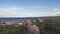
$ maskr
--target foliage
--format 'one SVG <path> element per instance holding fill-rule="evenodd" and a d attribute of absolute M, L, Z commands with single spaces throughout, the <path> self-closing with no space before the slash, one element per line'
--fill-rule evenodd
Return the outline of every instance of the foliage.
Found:
<path fill-rule="evenodd" d="M 6 34 L 23 34 L 25 30 L 25 29 L 19 26 L 18 28 L 15 28 L 10 25 L 1 25 L 0 28 L 0 34 L 3 34 L 1 33 Z M 30 32 L 26 33 L 29 34 L 29 33 Z"/>
<path fill-rule="evenodd" d="M 60 18 L 47 18 L 49 19 L 45 19 L 43 23 L 38 22 L 32 23 L 39 26 L 40 28 L 40 33 L 43 34 L 50 34 L 48 33 L 53 34 L 60 34 L 59 32 L 60 30 Z M 0 34 L 3 34 L 1 33 L 6 34 L 23 34 L 25 31 L 25 29 L 20 26 L 17 28 L 15 28 L 11 25 L 0 25 Z M 44 30 L 46 29 L 43 29 L 48 26 L 49 27 L 48 31 Z M 46 26 L 46 23 L 51 24 Z M 27 34 L 31 34 L 29 31 Z M 50 27 L 51 26 L 53 27 Z"/>

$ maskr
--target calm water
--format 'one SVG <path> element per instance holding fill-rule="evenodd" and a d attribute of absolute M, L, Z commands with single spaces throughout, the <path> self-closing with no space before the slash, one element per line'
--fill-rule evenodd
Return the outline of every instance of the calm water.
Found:
<path fill-rule="evenodd" d="M 8 22 L 15 21 L 25 20 L 29 19 L 33 20 L 31 19 L 36 19 L 32 17 L 28 17 L 30 18 L 0 18 L 0 21 Z"/>

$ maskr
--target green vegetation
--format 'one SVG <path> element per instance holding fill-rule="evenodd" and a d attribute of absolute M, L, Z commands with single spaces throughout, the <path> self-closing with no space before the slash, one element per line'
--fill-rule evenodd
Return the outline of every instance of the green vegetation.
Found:
<path fill-rule="evenodd" d="M 38 22 L 38 21 L 32 24 L 38 25 L 40 28 L 40 33 L 43 34 L 60 34 L 60 18 L 47 18 L 49 19 L 45 19 L 43 23 Z M 16 28 L 11 25 L 0 25 L 0 34 L 3 34 L 1 33 L 6 34 L 23 34 L 25 31 L 25 29 L 20 26 L 17 28 Z M 48 31 L 46 31 L 45 27 L 47 27 Z M 46 23 L 50 24 L 46 26 Z M 27 34 L 32 34 L 28 32 Z"/>
<path fill-rule="evenodd" d="M 60 34 L 60 18 L 54 17 L 50 17 L 52 18 L 45 18 L 43 23 L 42 21 L 42 23 L 37 21 L 37 22 L 33 24 L 35 24 L 39 26 L 40 28 L 40 33 L 43 34 Z M 46 25 L 47 22 L 48 25 Z M 47 28 L 48 31 L 46 31 Z M 44 28 L 47 27 L 46 29 Z"/>
<path fill-rule="evenodd" d="M 47 30 L 49 31 L 45 31 L 45 33 L 42 34 L 44 34 L 47 32 L 47 33 L 50 32 L 52 34 L 60 34 L 60 18 L 53 17 L 51 18 L 45 19 L 43 24 L 44 24 L 44 26 L 42 25 L 41 27 L 46 27 L 50 28 Z M 44 28 L 42 28 L 42 30 L 40 31 L 44 32 L 44 30 Z M 48 25 L 46 26 L 46 23 L 48 23 Z"/>
<path fill-rule="evenodd" d="M 20 27 L 16 28 L 12 27 L 12 25 L 1 25 L 0 28 L 0 34 L 23 34 L 25 30 L 25 29 L 19 26 Z M 31 34 L 29 32 L 26 34 Z"/>

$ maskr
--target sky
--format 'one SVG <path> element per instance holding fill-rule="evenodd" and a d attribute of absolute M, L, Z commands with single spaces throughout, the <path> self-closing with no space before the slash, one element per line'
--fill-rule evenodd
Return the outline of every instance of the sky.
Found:
<path fill-rule="evenodd" d="M 0 0 L 0 17 L 36 17 L 49 16 L 60 16 L 60 0 Z"/>

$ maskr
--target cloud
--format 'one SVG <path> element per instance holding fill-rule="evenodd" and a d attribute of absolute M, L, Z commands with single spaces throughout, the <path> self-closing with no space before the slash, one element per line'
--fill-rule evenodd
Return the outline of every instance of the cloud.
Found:
<path fill-rule="evenodd" d="M 52 10 L 56 11 L 60 11 L 60 9 L 58 8 L 56 8 Z"/>
<path fill-rule="evenodd" d="M 7 8 L 0 8 L 0 11 L 12 12 L 15 11 L 22 9 L 23 8 L 14 7 L 11 7 Z"/>
<path fill-rule="evenodd" d="M 58 16 L 59 15 L 60 17 L 60 8 L 55 8 L 53 13 L 51 14 Z"/>
<path fill-rule="evenodd" d="M 52 12 L 48 11 L 42 11 L 44 10 L 40 11 L 36 11 L 32 9 L 33 10 L 28 10 L 28 8 L 20 7 L 10 7 L 6 8 L 0 8 L 0 17 L 35 17 L 48 16 L 55 16 L 60 15 L 60 10 L 56 9 L 52 9 L 55 10 L 53 12 L 51 11 Z"/>
<path fill-rule="evenodd" d="M 16 15 L 17 15 L 17 11 L 20 11 L 24 8 L 22 7 L 10 7 L 6 8 L 0 8 L 0 17 L 12 17 Z"/>
<path fill-rule="evenodd" d="M 56 12 L 53 12 L 52 15 L 59 16 L 60 16 L 60 11 Z"/>

